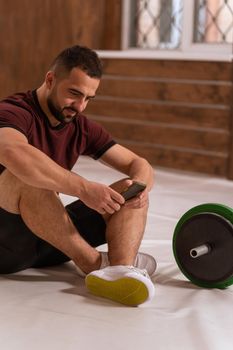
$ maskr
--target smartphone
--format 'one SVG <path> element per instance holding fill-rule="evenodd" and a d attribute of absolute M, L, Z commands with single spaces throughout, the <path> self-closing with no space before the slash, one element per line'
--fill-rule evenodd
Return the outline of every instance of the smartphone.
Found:
<path fill-rule="evenodd" d="M 125 190 L 121 193 L 125 200 L 126 201 L 133 198 L 134 197 L 140 193 L 146 188 L 146 184 L 141 182 L 135 181 L 134 181 L 132 185 L 131 185 Z"/>

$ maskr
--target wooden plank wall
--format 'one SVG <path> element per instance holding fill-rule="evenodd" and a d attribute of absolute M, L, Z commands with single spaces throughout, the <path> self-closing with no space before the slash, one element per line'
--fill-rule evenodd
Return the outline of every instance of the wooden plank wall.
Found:
<path fill-rule="evenodd" d="M 233 89 L 232 87 L 231 98 L 231 109 L 230 116 L 231 114 L 230 123 L 230 146 L 229 157 L 228 174 L 227 172 L 228 178 L 233 180 Z M 232 59 L 231 68 L 231 76 L 232 86 L 233 84 L 233 61 Z"/>
<path fill-rule="evenodd" d="M 232 98 L 231 64 L 222 62 L 170 61 L 156 60 L 104 59 L 105 73 L 98 93 L 99 97 L 88 106 L 89 117 L 100 122 L 113 134 L 117 141 L 145 157 L 154 165 L 217 175 L 231 178 L 230 163 L 230 148 L 232 136 L 231 125 L 231 111 L 230 107 Z"/>
<path fill-rule="evenodd" d="M 1 16 L 0 21 L 0 99 L 17 91 L 22 91 L 37 87 L 43 80 L 48 67 L 55 56 L 66 47 L 78 44 L 88 46 L 94 49 L 101 48 L 106 41 L 105 20 L 105 13 L 108 9 L 105 4 L 112 4 L 113 0 L 98 0 L 98 7 L 95 0 L 0 0 L 0 12 Z"/>

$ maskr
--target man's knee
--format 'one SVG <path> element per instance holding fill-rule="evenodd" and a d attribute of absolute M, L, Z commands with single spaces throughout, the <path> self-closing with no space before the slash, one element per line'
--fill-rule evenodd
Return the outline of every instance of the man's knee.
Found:
<path fill-rule="evenodd" d="M 19 214 L 18 203 L 20 193 L 20 189 L 22 186 L 22 182 L 10 172 L 7 169 L 1 174 L 0 179 L 0 207 L 12 213 Z"/>
<path fill-rule="evenodd" d="M 6 169 L 0 176 L 0 207 L 12 213 L 19 214 L 20 212 L 20 203 L 21 199 L 26 200 L 30 198 L 30 201 L 36 201 L 42 196 L 47 198 L 52 195 L 57 197 L 57 194 L 55 192 L 47 190 L 34 187 L 26 184 L 19 179 Z"/>

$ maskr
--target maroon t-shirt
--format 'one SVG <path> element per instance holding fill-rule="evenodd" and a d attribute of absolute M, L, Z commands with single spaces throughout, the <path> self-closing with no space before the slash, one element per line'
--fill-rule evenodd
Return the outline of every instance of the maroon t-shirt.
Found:
<path fill-rule="evenodd" d="M 39 104 L 35 90 L 24 93 L 19 93 L 9 97 L 0 102 L 0 127 L 11 127 L 23 133 L 27 138 L 29 143 L 47 155 L 57 163 L 64 168 L 71 170 L 80 155 L 87 155 L 97 159 L 106 151 L 116 143 L 107 131 L 100 125 L 88 119 L 81 114 L 68 124 L 62 123 L 55 127 L 51 126 L 47 117 L 41 108 Z M 0 163 L 0 173 L 5 169 Z"/>

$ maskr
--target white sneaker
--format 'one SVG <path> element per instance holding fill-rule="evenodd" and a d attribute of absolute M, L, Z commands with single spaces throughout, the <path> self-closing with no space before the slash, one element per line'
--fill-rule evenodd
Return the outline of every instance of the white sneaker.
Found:
<path fill-rule="evenodd" d="M 157 264 L 154 258 L 150 255 L 145 253 L 141 253 L 139 252 L 136 257 L 135 261 L 134 266 L 135 267 L 141 270 L 146 270 L 150 277 L 153 277 L 155 273 L 157 266 Z M 102 269 L 109 266 L 108 253 L 106 252 L 99 252 L 101 253 L 101 257 L 102 259 L 100 269 Z M 77 265 L 76 268 L 76 269 L 79 276 L 84 277 L 87 275 L 87 274 L 82 271 Z"/>
<path fill-rule="evenodd" d="M 88 274 L 85 279 L 85 283 L 88 290 L 93 294 L 97 296 L 105 298 L 130 306 L 136 306 L 148 301 L 152 299 L 154 295 L 154 286 L 146 270 L 141 270 L 135 267 L 131 266 L 125 266 L 120 265 L 116 266 L 109 266 L 103 269 L 94 271 Z"/>
<path fill-rule="evenodd" d="M 148 254 L 139 252 L 136 257 L 135 263 L 134 266 L 139 269 L 144 270 L 146 270 L 149 276 L 152 277 L 156 274 L 155 273 L 157 266 L 156 259 L 155 261 L 154 257 Z"/>

